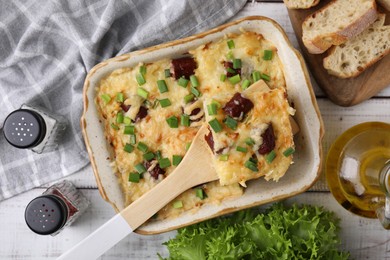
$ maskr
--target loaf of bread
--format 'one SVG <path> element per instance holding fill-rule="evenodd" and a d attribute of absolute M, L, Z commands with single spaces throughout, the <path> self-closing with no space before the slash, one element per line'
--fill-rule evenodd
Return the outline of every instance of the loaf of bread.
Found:
<path fill-rule="evenodd" d="M 367 68 L 386 55 L 390 53 L 390 26 L 384 26 L 385 15 L 381 14 L 373 24 L 362 33 L 356 36 L 352 39 L 341 45 L 332 47 L 328 56 L 324 59 L 323 64 L 330 74 L 334 75 L 341 78 L 348 78 L 357 76 Z"/>
<path fill-rule="evenodd" d="M 363 31 L 376 20 L 378 15 L 375 0 L 334 0 L 305 19 L 302 25 L 303 34 L 302 39 L 304 44 L 310 53 L 315 54 L 319 54 L 324 52 L 333 45 L 340 45 Z"/>
<path fill-rule="evenodd" d="M 379 4 L 383 7 L 388 11 L 390 11 L 390 0 L 378 0 L 376 1 L 380 3 Z"/>
<path fill-rule="evenodd" d="M 321 1 L 319 0 L 283 0 L 285 5 L 290 9 L 307 9 L 316 5 Z"/>

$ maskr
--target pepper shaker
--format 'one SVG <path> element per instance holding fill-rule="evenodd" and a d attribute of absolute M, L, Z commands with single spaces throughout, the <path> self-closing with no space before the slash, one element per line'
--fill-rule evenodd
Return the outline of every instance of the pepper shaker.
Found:
<path fill-rule="evenodd" d="M 53 115 L 42 109 L 23 104 L 21 108 L 10 113 L 5 120 L 3 130 L 4 135 L 9 144 L 17 148 L 24 149 L 30 149 L 37 153 L 48 152 L 57 148 L 60 139 L 66 128 L 66 121 L 64 117 L 57 115 Z"/>

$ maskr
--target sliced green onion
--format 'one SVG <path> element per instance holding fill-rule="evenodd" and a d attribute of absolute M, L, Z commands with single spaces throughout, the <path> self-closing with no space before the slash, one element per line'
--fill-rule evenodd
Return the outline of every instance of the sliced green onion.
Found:
<path fill-rule="evenodd" d="M 117 93 L 116 96 L 116 101 L 121 103 L 124 102 L 124 97 L 123 93 Z"/>
<path fill-rule="evenodd" d="M 156 156 L 158 160 L 162 158 L 161 152 L 159 149 L 156 153 Z"/>
<path fill-rule="evenodd" d="M 171 74 L 170 69 L 165 69 L 164 72 L 165 78 L 167 78 L 171 77 Z"/>
<path fill-rule="evenodd" d="M 145 65 L 141 65 L 143 66 L 140 66 L 139 72 L 143 75 L 145 75 L 147 71 L 147 69 Z"/>
<path fill-rule="evenodd" d="M 219 156 L 219 160 L 222 161 L 228 161 L 229 155 L 230 154 L 223 154 Z"/>
<path fill-rule="evenodd" d="M 123 123 L 124 119 L 124 115 L 122 111 L 119 111 L 116 116 L 116 122 L 119 123 Z"/>
<path fill-rule="evenodd" d="M 133 134 L 131 135 L 130 136 L 130 144 L 135 145 L 136 143 L 136 136 L 137 135 Z"/>
<path fill-rule="evenodd" d="M 226 56 L 227 59 L 232 60 L 234 59 L 234 56 L 232 51 L 229 51 Z"/>
<path fill-rule="evenodd" d="M 143 153 L 143 158 L 148 161 L 149 161 L 155 158 L 155 154 L 152 152 L 148 152 L 144 154 Z"/>
<path fill-rule="evenodd" d="M 266 74 L 261 74 L 261 79 L 265 80 L 266 81 L 270 81 L 270 76 Z"/>
<path fill-rule="evenodd" d="M 191 103 L 189 102 L 193 101 L 194 97 L 195 97 L 194 94 L 190 93 L 192 94 L 189 94 L 184 97 L 184 100 L 185 104 Z"/>
<path fill-rule="evenodd" d="M 264 50 L 263 60 L 271 60 L 273 55 L 273 54 L 272 50 Z"/>
<path fill-rule="evenodd" d="M 245 139 L 245 143 L 250 146 L 252 146 L 256 143 L 255 142 L 251 137 L 249 137 Z"/>
<path fill-rule="evenodd" d="M 207 197 L 203 189 L 201 188 L 197 188 L 195 189 L 196 197 L 197 197 L 201 199 L 202 200 L 206 198 Z"/>
<path fill-rule="evenodd" d="M 131 153 L 134 149 L 134 146 L 128 143 L 126 143 L 124 147 L 124 151 L 129 152 L 127 153 Z"/>
<path fill-rule="evenodd" d="M 210 126 L 211 126 L 215 133 L 217 133 L 221 131 L 222 131 L 222 126 L 219 121 L 215 118 L 212 120 L 211 120 L 208 122 Z"/>
<path fill-rule="evenodd" d="M 236 74 L 238 73 L 233 69 L 229 67 L 226 69 L 227 72 L 235 75 Z"/>
<path fill-rule="evenodd" d="M 246 153 L 248 151 L 246 147 L 237 146 L 236 149 L 236 151 L 243 152 L 241 153 Z"/>
<path fill-rule="evenodd" d="M 252 75 L 253 82 L 256 82 L 260 80 L 261 76 L 260 77 L 260 72 L 258 71 L 254 71 L 253 70 Z"/>
<path fill-rule="evenodd" d="M 270 163 L 275 159 L 276 155 L 275 151 L 273 150 L 265 156 L 265 160 L 269 163 Z"/>
<path fill-rule="evenodd" d="M 227 76 L 225 74 L 221 74 L 220 77 L 220 81 L 223 82 L 225 81 Z"/>
<path fill-rule="evenodd" d="M 141 142 L 139 142 L 137 146 L 137 149 L 144 153 L 148 152 L 148 148 L 149 149 L 147 145 L 145 143 Z"/>
<path fill-rule="evenodd" d="M 161 106 L 161 107 L 165 108 L 163 107 L 167 107 L 171 105 L 171 101 L 167 98 L 165 99 L 163 99 L 159 100 L 159 102 Z"/>
<path fill-rule="evenodd" d="M 147 171 L 147 170 L 143 164 L 141 163 L 140 163 L 136 165 L 135 168 L 138 173 L 141 174 Z"/>
<path fill-rule="evenodd" d="M 128 117 L 124 117 L 123 122 L 125 125 L 130 125 L 131 123 L 131 119 Z"/>
<path fill-rule="evenodd" d="M 171 166 L 171 162 L 170 162 L 169 158 L 162 158 L 158 160 L 159 166 L 162 169 L 166 168 L 170 166 Z"/>
<path fill-rule="evenodd" d="M 241 80 L 241 78 L 239 74 L 235 74 L 237 75 L 228 78 L 229 80 L 232 84 L 236 84 L 240 82 Z"/>
<path fill-rule="evenodd" d="M 184 87 L 182 88 L 186 88 L 188 84 L 189 80 L 185 79 L 187 78 L 182 77 L 180 78 L 179 78 L 177 82 L 179 86 Z"/>
<path fill-rule="evenodd" d="M 173 204 L 173 208 L 178 209 L 183 207 L 183 205 L 182 201 L 175 201 Z"/>
<path fill-rule="evenodd" d="M 185 114 L 182 114 L 181 117 L 181 125 L 189 127 L 190 125 L 190 120 L 189 115 Z"/>
<path fill-rule="evenodd" d="M 124 134 L 128 135 L 132 134 L 131 135 L 135 134 L 135 126 L 131 125 L 126 125 L 124 128 L 124 132 L 123 132 Z"/>
<path fill-rule="evenodd" d="M 234 59 L 233 62 L 233 69 L 239 69 L 243 66 L 242 65 L 241 59 Z"/>
<path fill-rule="evenodd" d="M 255 172 L 259 172 L 258 171 L 257 163 L 252 162 L 252 161 L 249 160 L 245 162 L 244 165 L 245 167 Z"/>
<path fill-rule="evenodd" d="M 119 130 L 119 127 L 113 123 L 111 123 L 111 128 L 113 128 L 115 130 Z"/>
<path fill-rule="evenodd" d="M 186 151 L 188 151 L 191 145 L 191 142 L 187 142 L 189 143 L 186 143 L 185 148 Z"/>
<path fill-rule="evenodd" d="M 249 161 L 253 162 L 253 163 L 257 164 L 258 162 L 257 156 L 254 154 L 255 157 L 253 157 L 253 156 L 249 158 Z"/>
<path fill-rule="evenodd" d="M 283 153 L 283 154 L 286 158 L 287 157 L 293 154 L 294 152 L 295 154 L 295 150 L 291 147 L 287 148 Z"/>
<path fill-rule="evenodd" d="M 207 106 L 208 113 L 211 117 L 211 115 L 216 115 L 217 113 L 218 105 L 216 103 L 212 103 L 208 105 Z"/>
<path fill-rule="evenodd" d="M 199 85 L 199 83 L 197 77 L 195 75 L 191 75 L 190 78 L 191 85 L 194 87 L 198 87 Z"/>
<path fill-rule="evenodd" d="M 174 166 L 178 166 L 182 160 L 183 158 L 182 156 L 178 155 L 173 155 L 172 162 L 172 163 Z"/>
<path fill-rule="evenodd" d="M 243 90 L 247 89 L 250 85 L 251 84 L 250 80 L 246 79 L 242 82 L 242 88 Z"/>
<path fill-rule="evenodd" d="M 233 40 L 231 39 L 230 38 L 227 42 L 228 48 L 230 49 L 234 49 L 235 48 L 235 44 Z"/>
<path fill-rule="evenodd" d="M 105 103 L 106 104 L 108 104 L 111 100 L 111 99 L 110 95 L 106 94 L 102 94 L 101 97 Z"/>
<path fill-rule="evenodd" d="M 146 83 L 146 81 L 143 75 L 141 74 L 136 74 L 136 80 L 139 86 L 141 86 Z"/>
<path fill-rule="evenodd" d="M 194 96 L 199 97 L 201 94 L 199 90 L 195 87 L 191 86 L 190 91 L 191 89 L 191 92 Z"/>
<path fill-rule="evenodd" d="M 178 128 L 178 119 L 174 116 L 172 116 L 167 119 L 166 120 L 166 121 L 171 128 Z"/>
<path fill-rule="evenodd" d="M 229 127 L 230 129 L 235 130 L 236 130 L 238 123 L 237 121 L 229 116 L 228 115 L 224 121 L 225 125 Z"/>
<path fill-rule="evenodd" d="M 161 94 L 162 93 L 168 92 L 168 88 L 166 84 L 165 80 L 158 80 L 157 83 L 158 88 Z"/>
<path fill-rule="evenodd" d="M 141 174 L 137 173 L 130 173 L 129 176 L 128 181 L 131 182 L 135 183 L 139 183 L 140 178 Z"/>
<path fill-rule="evenodd" d="M 148 98 L 149 92 L 143 88 L 139 87 L 137 90 L 137 94 L 143 98 L 146 99 Z"/>

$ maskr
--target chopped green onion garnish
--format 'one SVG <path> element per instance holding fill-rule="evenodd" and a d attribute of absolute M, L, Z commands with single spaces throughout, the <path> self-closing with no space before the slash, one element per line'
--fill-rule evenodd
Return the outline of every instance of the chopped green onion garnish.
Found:
<path fill-rule="evenodd" d="M 130 173 L 129 176 L 128 181 L 131 182 L 135 183 L 139 183 L 140 178 L 141 174 L 137 173 Z"/>
<path fill-rule="evenodd" d="M 186 142 L 185 149 L 187 151 L 188 151 L 191 145 L 191 142 L 187 143 Z"/>
<path fill-rule="evenodd" d="M 163 107 L 167 107 L 171 105 L 171 101 L 167 98 L 168 99 L 163 99 L 159 100 L 159 102 L 161 106 L 161 107 L 165 108 Z"/>
<path fill-rule="evenodd" d="M 190 78 L 191 85 L 194 87 L 198 87 L 199 85 L 199 83 L 197 77 L 195 75 L 191 75 Z"/>
<path fill-rule="evenodd" d="M 276 155 L 275 151 L 273 150 L 265 156 L 265 160 L 269 163 L 270 163 L 275 159 Z"/>
<path fill-rule="evenodd" d="M 261 79 L 265 80 L 266 81 L 270 81 L 270 76 L 266 74 L 261 74 Z"/>
<path fill-rule="evenodd" d="M 124 97 L 123 93 L 117 93 L 116 97 L 116 101 L 121 102 L 121 103 L 124 102 Z"/>
<path fill-rule="evenodd" d="M 258 172 L 257 164 L 249 160 L 245 162 L 244 165 L 245 167 L 255 172 Z"/>
<path fill-rule="evenodd" d="M 147 171 L 147 170 L 143 164 L 141 163 L 140 163 L 136 165 L 135 168 L 138 173 L 141 174 Z"/>
<path fill-rule="evenodd" d="M 148 147 L 145 143 L 141 142 L 139 142 L 137 146 L 137 149 L 144 153 L 146 153 L 148 151 Z"/>
<path fill-rule="evenodd" d="M 183 207 L 183 205 L 182 201 L 175 201 L 173 204 L 173 208 L 178 209 Z"/>
<path fill-rule="evenodd" d="M 258 71 L 254 71 L 253 70 L 252 75 L 253 82 L 255 82 L 259 81 L 261 77 L 260 76 L 260 72 Z"/>
<path fill-rule="evenodd" d="M 170 162 L 169 158 L 162 158 L 158 160 L 159 166 L 162 169 L 166 168 L 170 166 L 171 166 L 171 162 Z"/>
<path fill-rule="evenodd" d="M 136 136 L 137 135 L 133 134 L 131 135 L 130 136 L 130 144 L 135 145 L 136 143 Z"/>
<path fill-rule="evenodd" d="M 171 77 L 171 74 L 170 69 L 165 69 L 164 72 L 165 78 L 167 78 Z"/>
<path fill-rule="evenodd" d="M 185 114 L 182 114 L 181 117 L 181 125 L 189 127 L 187 126 L 190 126 L 190 120 L 189 115 Z"/>
<path fill-rule="evenodd" d="M 220 79 L 220 81 L 224 82 L 226 79 L 226 75 L 225 74 L 221 74 Z"/>
<path fill-rule="evenodd" d="M 111 123 L 111 128 L 113 128 L 115 130 L 119 130 L 119 127 L 113 123 Z"/>
<path fill-rule="evenodd" d="M 158 88 L 161 94 L 162 93 L 168 92 L 168 88 L 166 84 L 165 80 L 158 80 L 157 83 Z"/>
<path fill-rule="evenodd" d="M 266 60 L 271 60 L 273 55 L 273 54 L 272 50 L 264 50 L 264 52 L 263 59 Z"/>
<path fill-rule="evenodd" d="M 242 88 L 243 90 L 247 89 L 250 85 L 251 84 L 250 80 L 246 79 L 242 82 Z"/>
<path fill-rule="evenodd" d="M 172 116 L 167 119 L 166 120 L 166 121 L 171 128 L 178 128 L 178 119 L 174 116 Z"/>
<path fill-rule="evenodd" d="M 208 122 L 210 126 L 211 126 L 215 133 L 217 133 L 221 131 L 222 131 L 222 126 L 219 121 L 215 118 L 212 120 L 211 120 Z"/>
<path fill-rule="evenodd" d="M 239 74 L 236 74 L 236 75 L 229 78 L 228 77 L 229 81 L 233 84 L 236 84 L 240 82 L 241 80 L 241 78 Z"/>
<path fill-rule="evenodd" d="M 189 94 L 185 96 L 184 99 L 185 104 L 187 104 L 191 102 L 192 100 L 193 102 L 194 96 L 195 98 L 194 94 Z"/>
<path fill-rule="evenodd" d="M 187 78 L 182 77 L 180 78 L 179 78 L 177 82 L 179 86 L 184 87 L 182 88 L 186 88 L 188 84 L 189 80 L 185 79 Z"/>
<path fill-rule="evenodd" d="M 218 105 L 216 103 L 212 103 L 208 105 L 207 106 L 208 113 L 211 117 L 211 115 L 216 115 L 217 113 Z"/>
<path fill-rule="evenodd" d="M 140 66 L 139 72 L 143 75 L 145 75 L 147 70 L 146 66 L 145 65 L 141 65 L 143 66 Z"/>
<path fill-rule="evenodd" d="M 233 62 L 233 69 L 239 69 L 243 66 L 242 65 L 241 59 L 234 59 Z"/>
<path fill-rule="evenodd" d="M 228 161 L 229 155 L 230 154 L 223 154 L 219 156 L 219 160 L 222 161 Z"/>
<path fill-rule="evenodd" d="M 106 104 L 108 104 L 111 100 L 111 99 L 110 95 L 106 94 L 102 94 L 101 97 L 105 103 Z"/>
<path fill-rule="evenodd" d="M 156 156 L 158 160 L 162 158 L 161 152 L 159 149 L 156 153 Z"/>
<path fill-rule="evenodd" d="M 237 146 L 236 149 L 236 151 L 243 152 L 241 153 L 246 153 L 247 152 L 247 148 L 239 146 Z"/>
<path fill-rule="evenodd" d="M 119 123 L 123 123 L 124 119 L 124 115 L 122 111 L 119 111 L 117 114 L 116 118 L 116 122 Z"/>
<path fill-rule="evenodd" d="M 128 135 L 133 134 L 131 135 L 135 134 L 135 127 L 132 125 L 126 125 L 124 128 L 124 134 Z"/>
<path fill-rule="evenodd" d="M 233 40 L 231 39 L 230 38 L 227 42 L 228 48 L 230 49 L 234 49 L 235 48 L 235 44 Z"/>
<path fill-rule="evenodd" d="M 199 97 L 201 94 L 199 90 L 195 87 L 194 88 L 192 85 L 190 89 L 192 94 L 193 94 L 197 97 Z"/>
<path fill-rule="evenodd" d="M 238 73 L 233 69 L 229 67 L 226 69 L 228 73 L 234 74 L 234 75 Z"/>
<path fill-rule="evenodd" d="M 143 153 L 143 158 L 148 161 L 149 161 L 155 158 L 155 154 L 152 152 L 148 152 L 144 154 Z"/>
<path fill-rule="evenodd" d="M 136 80 L 139 86 L 141 86 L 146 83 L 146 81 L 143 75 L 141 74 L 136 74 Z"/>
<path fill-rule="evenodd" d="M 229 116 L 228 115 L 224 121 L 225 125 L 229 127 L 230 129 L 235 130 L 236 130 L 238 123 L 237 121 Z"/>
<path fill-rule="evenodd" d="M 137 90 L 137 94 L 143 98 L 146 99 L 148 98 L 149 92 L 143 88 L 139 87 Z"/>
<path fill-rule="evenodd" d="M 172 163 L 174 166 L 178 166 L 182 160 L 183 158 L 182 156 L 178 155 L 173 155 L 172 162 Z"/>
<path fill-rule="evenodd" d="M 226 56 L 227 59 L 232 60 L 234 59 L 233 52 L 231 51 L 229 51 Z"/>
<path fill-rule="evenodd" d="M 252 146 L 256 143 L 255 142 L 251 137 L 249 137 L 245 139 L 245 143 L 250 146 Z"/>
<path fill-rule="evenodd" d="M 126 143 L 124 147 L 124 151 L 129 152 L 127 153 L 131 153 L 134 149 L 134 146 L 128 143 Z"/>
<path fill-rule="evenodd" d="M 292 147 L 290 147 L 286 149 L 283 153 L 284 156 L 287 157 L 293 154 L 295 151 Z"/>
<path fill-rule="evenodd" d="M 199 188 L 197 188 L 195 189 L 196 195 L 196 197 L 200 198 L 202 200 L 206 198 L 204 197 L 207 197 L 203 189 Z"/>
<path fill-rule="evenodd" d="M 130 125 L 131 123 L 131 119 L 128 117 L 124 117 L 123 122 L 125 125 Z"/>
<path fill-rule="evenodd" d="M 249 160 L 250 161 L 256 164 L 258 163 L 258 160 L 256 155 L 254 153 L 254 156 L 250 157 Z"/>

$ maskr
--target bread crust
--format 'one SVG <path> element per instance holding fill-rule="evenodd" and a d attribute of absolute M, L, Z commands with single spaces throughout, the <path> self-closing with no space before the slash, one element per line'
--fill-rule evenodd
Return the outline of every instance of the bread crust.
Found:
<path fill-rule="evenodd" d="M 307 5 L 303 5 L 295 4 L 295 6 L 292 2 L 295 0 L 283 0 L 284 2 L 284 3 L 288 9 L 306 9 L 316 6 L 320 1 L 321 0 L 316 0 L 311 3 L 312 4 Z"/>

